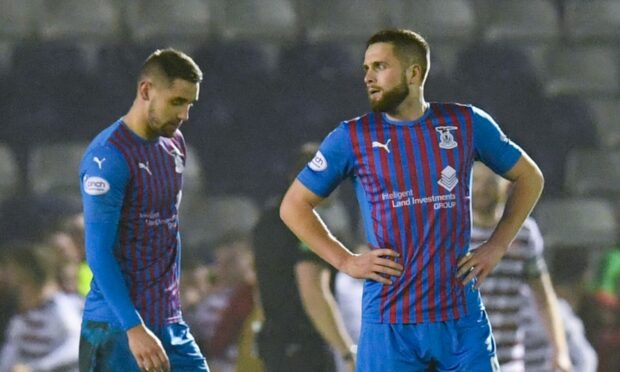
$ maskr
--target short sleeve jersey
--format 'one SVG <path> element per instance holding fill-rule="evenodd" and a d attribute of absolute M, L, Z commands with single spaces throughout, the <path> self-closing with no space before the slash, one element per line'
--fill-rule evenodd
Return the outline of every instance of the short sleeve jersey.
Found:
<path fill-rule="evenodd" d="M 521 156 L 521 150 L 505 136 L 490 116 L 476 107 L 456 104 L 431 103 L 421 118 L 415 121 L 401 122 L 392 121 L 383 113 L 371 113 L 342 123 L 326 137 L 313 160 L 298 174 L 298 180 L 315 194 L 325 197 L 344 179 L 352 179 L 360 207 L 368 243 L 374 248 L 390 248 L 400 253 L 399 262 L 405 266 L 405 271 L 388 286 L 366 280 L 363 299 L 363 320 L 371 322 L 406 323 L 434 322 L 461 318 L 471 307 L 482 308 L 479 293 L 470 285 L 464 288 L 456 276 L 457 260 L 469 250 L 471 225 L 470 206 L 471 165 L 478 159 L 501 175 L 511 169 Z"/>

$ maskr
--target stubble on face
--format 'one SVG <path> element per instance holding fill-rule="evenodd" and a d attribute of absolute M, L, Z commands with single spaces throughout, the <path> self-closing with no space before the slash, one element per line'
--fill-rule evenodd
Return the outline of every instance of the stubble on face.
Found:
<path fill-rule="evenodd" d="M 155 102 L 151 102 L 148 111 L 148 127 L 153 137 L 162 136 L 160 137 L 172 138 L 176 132 L 179 126 L 179 123 L 174 121 L 165 121 L 161 119 L 156 112 L 155 106 Z"/>
<path fill-rule="evenodd" d="M 407 82 L 405 73 L 403 72 L 400 84 L 389 90 L 384 90 L 380 98 L 374 100 L 370 94 L 369 97 L 369 101 L 371 108 L 374 112 L 390 112 L 395 110 L 406 98 L 410 92 Z"/>

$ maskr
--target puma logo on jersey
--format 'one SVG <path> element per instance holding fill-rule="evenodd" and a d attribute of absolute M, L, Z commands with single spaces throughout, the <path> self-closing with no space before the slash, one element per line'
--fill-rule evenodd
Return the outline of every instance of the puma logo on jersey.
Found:
<path fill-rule="evenodd" d="M 140 169 L 142 169 L 146 170 L 149 175 L 152 175 L 151 170 L 149 168 L 149 163 L 147 160 L 146 164 L 141 162 L 138 163 Z"/>
<path fill-rule="evenodd" d="M 99 157 L 94 157 L 93 160 L 95 162 L 98 164 L 99 169 L 102 169 L 102 163 L 106 160 L 105 158 L 101 159 L 97 158 Z"/>
<path fill-rule="evenodd" d="M 380 148 L 384 149 L 387 153 L 390 153 L 389 146 L 390 141 L 391 143 L 391 139 L 387 139 L 389 140 L 384 144 L 381 143 L 377 141 L 373 141 L 372 144 L 372 148 Z"/>

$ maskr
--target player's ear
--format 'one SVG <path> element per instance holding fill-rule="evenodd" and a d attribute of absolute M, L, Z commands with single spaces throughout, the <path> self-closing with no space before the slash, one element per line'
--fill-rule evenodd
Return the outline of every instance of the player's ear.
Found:
<path fill-rule="evenodd" d="M 147 101 L 149 100 L 150 94 L 150 90 L 152 86 L 151 82 L 147 80 L 143 80 L 139 82 L 138 91 L 138 93 L 141 99 Z"/>

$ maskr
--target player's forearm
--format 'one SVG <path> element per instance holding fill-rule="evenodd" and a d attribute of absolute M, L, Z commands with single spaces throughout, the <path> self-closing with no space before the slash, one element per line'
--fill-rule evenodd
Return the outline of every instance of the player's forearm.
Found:
<path fill-rule="evenodd" d="M 536 165 L 528 158 L 519 161 L 513 174 L 508 173 L 508 178 L 511 178 L 513 182 L 512 192 L 508 198 L 504 212 L 494 232 L 489 241 L 502 246 L 507 247 L 511 244 L 526 219 L 530 214 L 537 202 L 542 192 L 544 184 L 544 179 L 542 174 Z"/>
<path fill-rule="evenodd" d="M 283 221 L 296 236 L 313 250 L 316 254 L 336 268 L 340 270 L 345 260 L 353 254 L 331 234 L 325 225 L 314 211 L 314 205 L 308 201 L 303 199 L 289 191 L 285 196 L 280 207 L 280 216 Z"/>
<path fill-rule="evenodd" d="M 116 229 L 116 224 L 112 223 L 85 223 L 85 231 L 86 259 L 93 273 L 94 279 L 107 302 L 121 323 L 123 329 L 127 330 L 137 325 L 142 323 L 140 316 L 131 300 L 131 298 L 119 265 L 113 253 L 113 247 L 115 243 Z"/>
<path fill-rule="evenodd" d="M 531 287 L 537 302 L 538 307 L 538 311 L 542 318 L 545 329 L 551 344 L 557 354 L 568 355 L 568 347 L 566 339 L 566 334 L 559 310 L 557 298 L 548 273 L 543 273 L 540 278 L 531 283 Z"/>

